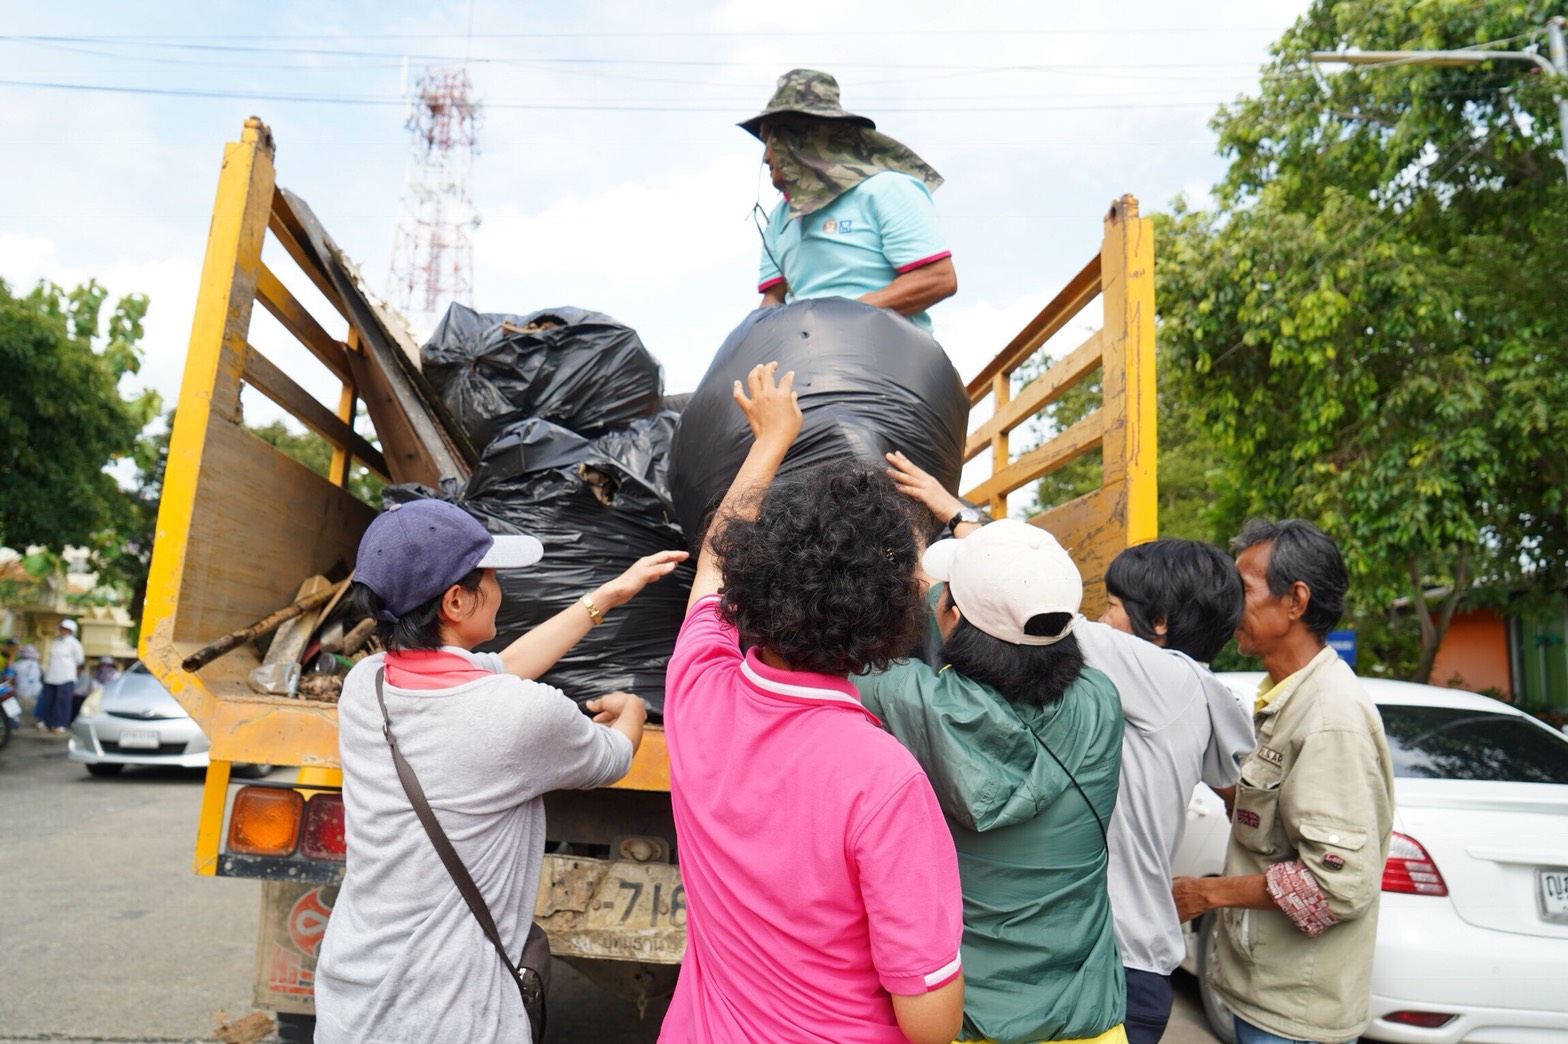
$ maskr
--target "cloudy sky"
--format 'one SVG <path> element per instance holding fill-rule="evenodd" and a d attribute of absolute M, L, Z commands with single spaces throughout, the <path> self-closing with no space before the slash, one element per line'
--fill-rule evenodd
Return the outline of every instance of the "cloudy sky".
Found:
<path fill-rule="evenodd" d="M 959 271 L 960 293 L 933 311 L 937 335 L 970 377 L 1098 248 L 1102 216 L 1113 197 L 1132 192 L 1151 213 L 1183 193 L 1200 204 L 1223 168 L 1207 123 L 1219 103 L 1252 91 L 1269 45 L 1307 6 L 1305 0 L 1065 3 L 1045 0 L 754 3 L 740 0 L 583 0 L 573 3 L 275 2 L 265 8 L 235 1 L 43 4 L 0 0 L 0 278 L 22 290 L 42 278 L 68 285 L 95 276 L 115 295 L 137 291 L 151 296 L 142 380 L 175 401 L 222 149 L 256 113 L 275 131 L 279 182 L 305 198 L 376 289 L 385 289 L 410 149 L 399 97 L 406 72 L 463 62 L 485 107 L 470 191 L 483 220 L 475 233 L 474 304 L 482 310 L 523 312 L 562 304 L 600 309 L 635 327 L 665 368 L 667 391 L 691 390 L 726 333 L 754 306 L 758 242 L 750 211 L 777 198 L 761 173 L 759 144 L 733 124 L 761 110 L 779 73 L 800 65 L 834 72 L 848 107 L 912 147 L 948 178 L 935 200 Z M 269 354 L 276 336 L 258 324 L 254 339 Z"/>

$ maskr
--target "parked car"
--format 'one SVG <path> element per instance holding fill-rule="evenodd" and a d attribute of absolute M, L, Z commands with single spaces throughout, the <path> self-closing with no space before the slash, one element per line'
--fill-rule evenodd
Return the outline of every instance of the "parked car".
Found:
<path fill-rule="evenodd" d="M 87 701 L 73 723 L 67 749 L 67 759 L 84 764 L 90 774 L 101 777 L 118 775 L 127 765 L 205 768 L 209 760 L 209 742 L 204 733 L 154 676 L 138 661 Z M 236 771 L 254 776 L 270 771 L 270 766 L 236 766 Z"/>
<path fill-rule="evenodd" d="M 1409 1044 L 1493 1041 L 1514 1044 L 1568 1040 L 1568 830 L 1568 736 L 1497 700 L 1460 690 L 1375 679 L 1362 679 L 1382 716 L 1395 774 L 1394 832 L 1385 868 L 1371 991 L 1371 1022 L 1363 1039 Z M 1188 830 L 1173 865 L 1177 875 L 1207 876 L 1222 873 L 1229 827 L 1221 800 L 1201 785 L 1189 805 Z M 1230 1016 L 1207 982 L 1218 926 L 1212 912 L 1189 929 L 1187 969 L 1197 975 L 1209 1023 L 1222 1041 L 1232 1041 Z M 1261 673 L 1220 674 L 1243 700 L 1254 698 Z"/>

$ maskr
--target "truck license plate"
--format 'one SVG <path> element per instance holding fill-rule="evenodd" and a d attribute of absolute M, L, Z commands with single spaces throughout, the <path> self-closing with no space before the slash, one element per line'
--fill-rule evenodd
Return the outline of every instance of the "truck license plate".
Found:
<path fill-rule="evenodd" d="M 686 922 L 686 904 L 684 887 L 680 884 L 678 869 L 666 864 L 635 864 L 619 862 L 613 864 L 598 886 L 590 907 L 589 926 L 593 928 L 625 928 L 629 929 L 668 928 L 684 929 Z"/>
<path fill-rule="evenodd" d="M 118 743 L 121 749 L 143 749 L 156 750 L 159 745 L 159 733 L 155 730 L 139 729 L 125 729 L 120 732 Z"/>
<path fill-rule="evenodd" d="M 1539 905 L 1542 918 L 1549 921 L 1568 922 L 1568 869 L 1539 869 L 1537 873 Z"/>

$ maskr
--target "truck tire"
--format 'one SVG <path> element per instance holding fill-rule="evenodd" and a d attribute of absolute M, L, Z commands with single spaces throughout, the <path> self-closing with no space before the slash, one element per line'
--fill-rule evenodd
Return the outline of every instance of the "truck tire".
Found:
<path fill-rule="evenodd" d="M 278 1012 L 276 1016 L 277 1032 L 278 1040 L 284 1044 L 312 1044 L 315 1034 L 316 1018 L 312 1015 Z"/>
<path fill-rule="evenodd" d="M 1200 919 L 1197 928 L 1198 941 L 1197 946 L 1196 975 L 1205 1016 L 1214 1035 L 1224 1044 L 1234 1044 L 1234 1026 L 1232 1013 L 1211 986 L 1209 979 L 1210 968 L 1216 959 L 1217 939 L 1219 928 L 1218 911 L 1211 911 Z"/>

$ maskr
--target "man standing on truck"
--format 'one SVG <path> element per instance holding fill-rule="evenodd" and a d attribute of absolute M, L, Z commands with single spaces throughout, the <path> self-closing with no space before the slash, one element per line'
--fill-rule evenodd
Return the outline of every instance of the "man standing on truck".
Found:
<path fill-rule="evenodd" d="M 1341 616 L 1349 578 L 1339 548 L 1315 526 L 1297 518 L 1278 522 L 1253 519 L 1233 542 L 1246 603 L 1236 642 L 1242 654 L 1258 656 L 1267 674 L 1255 700 L 1256 749 L 1242 764 L 1240 780 L 1226 801 L 1233 814 L 1224 877 L 1174 879 L 1173 894 L 1182 920 L 1220 910 L 1215 989 L 1234 1014 L 1236 1044 L 1313 1041 L 1331 1044 L 1355 1039 L 1366 1026 L 1381 884 L 1392 828 L 1393 786 L 1391 763 L 1379 713 L 1361 684 L 1325 638 Z"/>
<path fill-rule="evenodd" d="M 905 145 L 876 130 L 873 120 L 843 110 L 835 77 L 823 72 L 797 68 L 779 77 L 777 89 L 762 113 L 738 124 L 763 142 L 772 183 L 783 195 L 764 231 L 758 290 L 765 308 L 802 298 L 842 296 L 899 312 L 929 332 L 932 325 L 925 309 L 957 292 L 956 273 L 937 220 L 930 194 L 944 182 L 941 176 Z"/>

